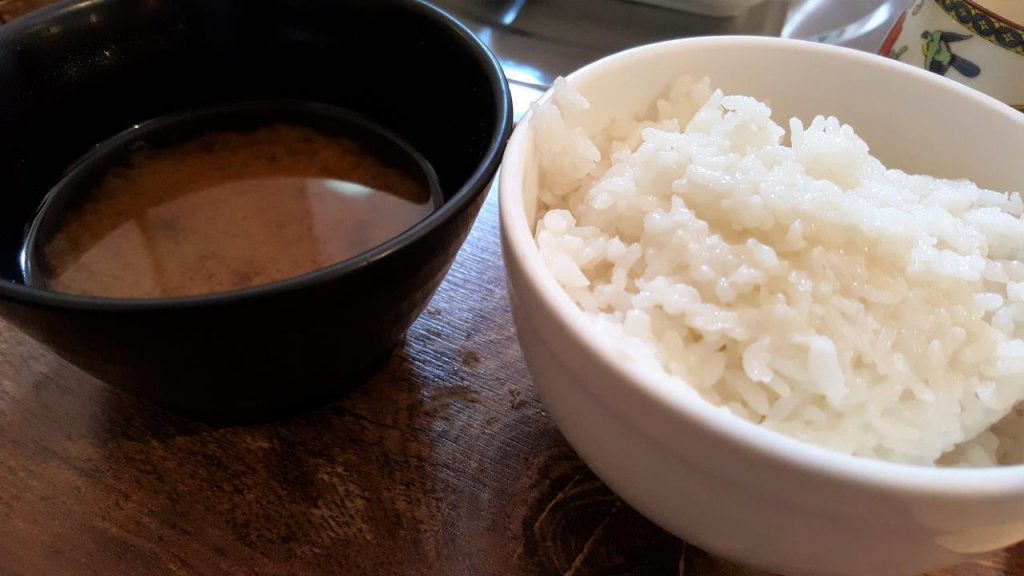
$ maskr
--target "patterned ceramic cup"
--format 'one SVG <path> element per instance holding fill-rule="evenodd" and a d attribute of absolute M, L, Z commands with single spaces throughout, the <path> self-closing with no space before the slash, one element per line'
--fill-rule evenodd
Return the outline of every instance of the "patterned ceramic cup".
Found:
<path fill-rule="evenodd" d="M 880 50 L 881 54 L 949 77 L 990 95 L 1024 112 L 1024 0 L 913 0 L 889 33 Z"/>

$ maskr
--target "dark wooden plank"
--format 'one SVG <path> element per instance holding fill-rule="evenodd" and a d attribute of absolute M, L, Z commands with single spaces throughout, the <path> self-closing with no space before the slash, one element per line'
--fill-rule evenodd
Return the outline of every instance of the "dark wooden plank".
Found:
<path fill-rule="evenodd" d="M 355 574 L 669 575 L 679 573 L 685 545 L 646 521 L 606 489 L 578 459 L 552 425 L 528 379 L 512 331 L 499 256 L 495 199 L 492 194 L 448 279 L 385 369 L 365 386 L 329 407 L 288 421 L 253 427 L 212 427 L 177 418 L 87 377 L 10 327 L 0 324 L 0 574 L 328 574 L 340 570 Z M 941 576 L 1008 576 L 1021 567 L 1024 549 L 1020 546 Z M 701 576 L 756 574 L 691 548 L 686 556 L 685 574 Z"/>
<path fill-rule="evenodd" d="M 670 574 L 677 571 L 683 544 L 646 521 L 616 498 L 582 464 L 554 428 L 529 382 L 512 330 L 497 239 L 496 203 L 493 194 L 445 283 L 384 370 L 361 389 L 329 407 L 289 421 L 253 427 L 210 427 L 175 417 L 90 379 L 7 325 L 0 330 L 0 574 L 112 573 L 267 574 L 332 573 L 341 567 L 355 574 Z"/>
<path fill-rule="evenodd" d="M 450 574 L 543 576 L 550 575 L 738 575 L 756 574 L 685 545 L 641 517 L 605 488 L 572 451 L 552 424 L 528 378 L 512 331 L 498 241 L 496 196 L 492 193 L 445 283 L 389 363 L 367 385 L 330 406 L 291 420 L 254 427 L 212 427 L 181 419 L 110 388 L 78 371 L 0 320 L 0 574 L 24 576 L 138 574 L 240 575 L 343 574 L 380 575 Z M 1024 573 L 1024 545 L 935 576 L 1014 576 Z M 0 16 L 12 17 L 44 1 L 0 0 Z"/>

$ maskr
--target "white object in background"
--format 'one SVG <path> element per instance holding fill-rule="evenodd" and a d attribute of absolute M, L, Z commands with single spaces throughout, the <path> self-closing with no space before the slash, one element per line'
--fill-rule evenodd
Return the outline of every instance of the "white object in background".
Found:
<path fill-rule="evenodd" d="M 1024 7 L 1024 0 L 914 0 L 891 29 L 879 50 L 881 54 L 945 76 L 984 92 L 1024 112 Z"/>
<path fill-rule="evenodd" d="M 980 469 L 940 469 L 894 464 L 849 456 L 803 443 L 735 417 L 705 401 L 683 384 L 630 361 L 599 333 L 554 278 L 539 253 L 534 238 L 538 176 L 528 115 L 518 126 L 508 144 L 500 174 L 500 225 L 515 327 L 533 381 L 563 434 L 597 475 L 632 506 L 670 532 L 722 556 L 787 575 L 872 576 L 908 575 L 938 569 L 1024 539 L 1024 466 Z M 859 51 L 794 40 L 742 37 L 692 38 L 647 46 L 612 55 L 572 74 L 568 81 L 592 103 L 585 121 L 592 134 L 616 116 L 641 114 L 676 78 L 709 76 L 717 88 L 770 102 L 779 123 L 794 115 L 809 121 L 815 114 L 833 114 L 852 125 L 886 166 L 943 177 L 967 177 L 985 187 L 1010 191 L 1024 182 L 1024 117 L 989 97 L 940 76 Z"/>
<path fill-rule="evenodd" d="M 885 35 L 902 12 L 909 0 L 791 0 L 786 22 L 781 37 L 809 40 L 876 52 Z"/>
<path fill-rule="evenodd" d="M 764 0 L 632 0 L 636 2 L 649 4 L 715 17 L 729 17 L 734 16 L 762 2 Z"/>

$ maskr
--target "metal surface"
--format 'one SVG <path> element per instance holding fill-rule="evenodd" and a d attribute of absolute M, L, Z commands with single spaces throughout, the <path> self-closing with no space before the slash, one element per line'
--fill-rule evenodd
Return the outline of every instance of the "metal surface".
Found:
<path fill-rule="evenodd" d="M 486 42 L 500 59 L 511 84 L 517 119 L 556 78 L 604 56 L 631 47 L 669 39 L 695 36 L 735 34 L 779 36 L 820 41 L 874 51 L 907 0 L 768 0 L 735 17 L 717 18 L 626 0 L 435 0 L 435 4 L 453 13 Z"/>
<path fill-rule="evenodd" d="M 620 0 L 436 0 L 436 4 L 452 12 L 486 41 L 504 63 L 509 78 L 520 83 L 537 86 L 547 86 L 559 75 L 567 73 L 602 56 L 631 47 L 673 38 L 718 34 L 744 34 L 779 35 L 785 22 L 787 0 L 768 0 L 735 18 L 713 18 L 661 7 Z"/>
<path fill-rule="evenodd" d="M 794 0 L 791 5 L 782 33 L 782 37 L 804 39 L 849 47 L 872 52 L 876 51 L 881 44 L 886 33 L 909 2 L 905 0 Z"/>

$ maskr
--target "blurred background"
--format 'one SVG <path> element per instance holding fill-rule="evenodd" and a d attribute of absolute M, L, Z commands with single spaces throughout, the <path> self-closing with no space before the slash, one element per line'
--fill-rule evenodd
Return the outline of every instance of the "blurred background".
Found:
<path fill-rule="evenodd" d="M 720 34 L 743 34 L 777 36 L 830 43 L 875 52 L 881 44 L 884 37 L 909 0 L 747 0 L 744 4 L 756 3 L 730 16 L 710 16 L 693 11 L 742 2 L 735 0 L 433 0 L 436 4 L 456 15 L 488 44 L 499 58 L 512 85 L 517 119 L 557 76 L 568 73 L 600 57 L 630 47 L 673 38 Z"/>

